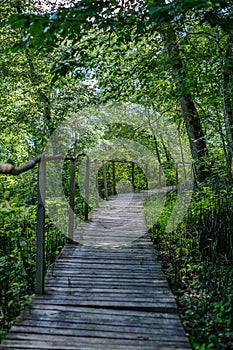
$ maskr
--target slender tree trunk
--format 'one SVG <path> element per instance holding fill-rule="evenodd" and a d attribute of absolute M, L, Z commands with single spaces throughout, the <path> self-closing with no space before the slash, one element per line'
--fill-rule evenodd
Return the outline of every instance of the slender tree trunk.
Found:
<path fill-rule="evenodd" d="M 157 157 L 159 163 L 161 163 L 161 158 L 159 153 L 158 142 L 156 135 L 154 134 L 153 136 L 155 148 Z"/>
<path fill-rule="evenodd" d="M 155 149 L 158 162 L 159 163 L 161 163 L 161 158 L 159 150 L 158 141 L 155 131 L 151 123 L 151 117 L 149 113 L 149 110 L 147 114 L 147 118 L 149 126 L 149 127 L 152 133 L 154 141 Z M 154 105 L 153 108 L 154 110 Z"/>
<path fill-rule="evenodd" d="M 228 117 L 231 135 L 231 136 L 233 140 L 233 33 L 230 33 L 227 40 L 227 48 L 226 50 L 223 71 L 224 94 L 226 110 Z"/>
<path fill-rule="evenodd" d="M 227 48 L 225 56 L 224 64 L 223 77 L 224 97 L 225 103 L 225 107 L 229 125 L 230 142 L 228 156 L 226 161 L 227 167 L 228 177 L 231 184 L 233 180 L 232 177 L 232 169 L 233 147 L 233 48 L 232 50 L 233 42 L 233 33 L 230 33 L 228 37 L 227 44 Z"/>
<path fill-rule="evenodd" d="M 163 138 L 162 134 L 160 134 L 160 136 L 164 152 L 166 159 L 167 164 L 168 162 L 168 167 L 171 168 L 171 166 L 174 162 L 174 160 L 171 153 L 170 154 L 169 150 L 166 145 Z"/>
<path fill-rule="evenodd" d="M 226 134 L 226 144 L 227 148 L 226 161 L 226 166 L 227 176 L 230 183 L 232 183 L 232 168 L 233 146 L 233 95 L 232 97 L 233 89 L 233 81 L 232 83 L 233 75 L 233 53 L 232 49 L 233 41 L 233 34 L 230 33 L 227 40 L 227 48 L 224 57 L 220 45 L 220 41 L 219 37 L 218 28 L 215 28 L 217 50 L 218 50 L 220 66 L 221 73 L 220 78 L 220 94 L 222 97 L 222 108 L 225 126 Z"/>
<path fill-rule="evenodd" d="M 184 152 L 182 143 L 181 136 L 180 124 L 179 124 L 178 128 L 177 132 L 178 131 L 179 144 L 181 153 L 182 165 L 183 165 L 184 177 L 185 181 L 187 178 L 186 168 L 185 161 Z"/>

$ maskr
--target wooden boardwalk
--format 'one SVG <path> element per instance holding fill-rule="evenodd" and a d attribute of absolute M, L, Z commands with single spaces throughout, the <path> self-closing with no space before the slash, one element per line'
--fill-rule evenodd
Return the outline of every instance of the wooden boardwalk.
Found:
<path fill-rule="evenodd" d="M 46 294 L 34 296 L 11 330 L 4 342 L 0 345 L 0 349 L 20 349 L 93 350 L 149 350 L 191 349 L 178 315 L 175 300 L 161 271 L 161 267 L 155 256 L 153 246 L 148 238 L 142 206 L 143 194 L 112 196 L 107 203 L 102 203 L 100 208 L 94 210 L 88 223 L 82 223 L 75 234 L 75 238 L 81 244 L 68 244 L 63 250 L 59 258 L 46 277 Z"/>

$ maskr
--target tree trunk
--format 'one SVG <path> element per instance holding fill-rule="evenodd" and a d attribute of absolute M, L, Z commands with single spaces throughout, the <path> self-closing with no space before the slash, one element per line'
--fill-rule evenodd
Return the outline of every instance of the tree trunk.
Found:
<path fill-rule="evenodd" d="M 173 72 L 177 90 L 178 92 L 178 96 L 189 140 L 192 157 L 196 164 L 196 172 L 198 181 L 203 181 L 209 174 L 209 170 L 206 166 L 206 162 L 205 158 L 208 156 L 208 152 L 205 139 L 205 134 L 202 127 L 200 118 L 198 114 L 197 110 L 192 98 L 191 94 L 185 91 L 185 72 L 183 62 L 181 57 L 177 39 L 173 26 L 169 25 L 166 35 L 166 47 L 168 54 L 169 58 L 172 63 Z"/>
<path fill-rule="evenodd" d="M 230 33 L 227 40 L 227 47 L 225 55 L 223 76 L 224 86 L 224 95 L 226 110 L 228 116 L 229 124 L 232 138 L 233 140 L 233 33 Z"/>
<path fill-rule="evenodd" d="M 232 183 L 232 168 L 233 146 L 233 92 L 233 48 L 232 50 L 233 42 L 233 33 L 231 32 L 228 37 L 227 44 L 227 49 L 225 55 L 224 65 L 223 70 L 223 82 L 224 94 L 225 108 L 228 120 L 229 126 L 229 132 L 231 137 L 230 141 L 230 145 L 227 159 L 227 163 L 228 177 L 230 182 Z"/>
<path fill-rule="evenodd" d="M 150 130 L 153 136 L 155 149 L 158 162 L 159 163 L 161 163 L 161 158 L 159 150 L 158 142 L 156 134 L 154 129 L 151 123 L 151 116 L 149 112 L 147 114 L 147 118 Z M 155 109 L 154 105 L 153 104 L 153 113 Z"/>

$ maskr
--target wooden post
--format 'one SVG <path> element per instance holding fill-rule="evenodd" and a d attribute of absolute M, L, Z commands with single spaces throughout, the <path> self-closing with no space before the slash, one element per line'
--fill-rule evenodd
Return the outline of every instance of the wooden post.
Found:
<path fill-rule="evenodd" d="M 89 193 L 90 189 L 89 188 L 90 172 L 90 159 L 87 155 L 86 164 L 86 170 L 85 187 L 85 200 L 84 217 L 86 222 L 88 219 L 88 213 L 89 205 L 88 207 L 89 201 Z"/>
<path fill-rule="evenodd" d="M 117 194 L 116 187 L 116 183 L 115 168 L 115 161 L 112 161 L 112 175 L 113 189 L 113 195 L 116 195 Z"/>
<path fill-rule="evenodd" d="M 132 181 L 133 193 L 135 190 L 135 164 L 136 163 L 132 162 Z"/>
<path fill-rule="evenodd" d="M 97 159 L 94 160 L 95 168 L 95 185 L 96 201 L 96 206 L 98 209 L 99 205 L 99 191 L 98 176 L 98 163 Z"/>
<path fill-rule="evenodd" d="M 44 294 L 44 287 L 45 265 L 45 224 L 44 226 L 45 220 L 45 207 L 46 185 L 46 161 L 44 156 L 42 155 L 39 165 L 38 176 L 38 203 L 37 214 L 36 237 L 36 279 L 35 290 L 36 294 Z"/>
<path fill-rule="evenodd" d="M 107 183 L 106 168 L 105 162 L 106 161 L 102 160 L 103 173 L 104 187 L 104 191 L 105 199 L 108 200 L 108 192 Z"/>
<path fill-rule="evenodd" d="M 75 180 L 76 162 L 76 158 L 73 158 L 71 161 L 70 174 L 70 198 L 69 205 L 70 203 L 69 212 L 69 218 L 68 235 L 69 239 L 73 240 L 74 222 L 74 210 L 75 192 Z"/>

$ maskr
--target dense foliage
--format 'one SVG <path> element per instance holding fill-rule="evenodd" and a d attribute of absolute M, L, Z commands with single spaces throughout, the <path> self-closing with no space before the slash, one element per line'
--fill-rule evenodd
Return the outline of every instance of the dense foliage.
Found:
<path fill-rule="evenodd" d="M 163 164 L 163 181 L 168 185 L 175 185 L 179 174 L 179 181 L 186 179 L 186 170 L 177 174 L 177 161 L 184 166 L 186 161 L 192 160 L 195 180 L 191 203 L 187 214 L 177 228 L 167 233 L 167 223 L 173 211 L 178 196 L 175 192 L 167 195 L 166 199 L 155 195 L 148 198 L 147 218 L 153 240 L 181 309 L 182 319 L 195 349 L 219 349 L 232 347 L 233 320 L 232 289 L 233 240 L 232 223 L 233 90 L 233 22 L 232 1 L 214 0 L 131 1 L 109 0 L 68 0 L 64 2 L 41 0 L 12 0 L 1 3 L 0 22 L 0 134 L 1 140 L 0 161 L 18 165 L 41 153 L 55 131 L 63 122 L 68 131 L 63 140 L 77 138 L 67 151 L 69 155 L 95 150 L 105 157 L 105 150 L 114 149 L 111 154 L 122 160 L 141 156 L 142 163 L 151 155 L 156 163 Z M 1 282 L 0 301 L 0 324 L 4 334 L 34 290 L 35 258 L 35 236 L 37 189 L 37 174 L 34 170 L 16 177 L 1 175 L 0 206 L 0 278 Z M 46 231 L 47 263 L 52 263 L 66 239 L 47 216 Z M 116 179 L 119 184 L 119 190 L 126 191 L 132 179 L 132 163 L 118 162 L 116 169 Z M 142 164 L 135 166 L 135 189 L 140 190 L 149 187 Z M 65 196 L 69 197 L 69 165 L 64 165 L 62 174 Z M 75 205 L 77 213 L 83 213 L 83 199 L 77 183 Z M 104 199 L 102 167 L 98 173 L 100 196 Z M 106 167 L 110 194 L 112 190 L 111 162 Z M 161 209 L 159 218 L 155 218 L 155 205 Z M 130 153 L 129 148 L 133 145 L 135 153 Z M 89 113 L 82 112 L 84 108 L 90 108 Z M 186 156 L 186 150 L 190 150 L 190 156 Z"/>
<path fill-rule="evenodd" d="M 185 218 L 175 231 L 167 233 L 165 227 L 173 207 L 176 196 L 175 192 L 169 193 L 163 212 L 151 231 L 151 237 L 171 287 L 175 295 L 180 311 L 180 315 L 194 349 L 231 349 L 233 345 L 233 315 L 232 310 L 233 296 L 232 289 L 233 285 L 232 262 L 232 192 L 227 194 L 223 191 L 215 191 L 205 188 L 196 194 Z M 150 210 L 147 218 L 150 220 Z"/>

